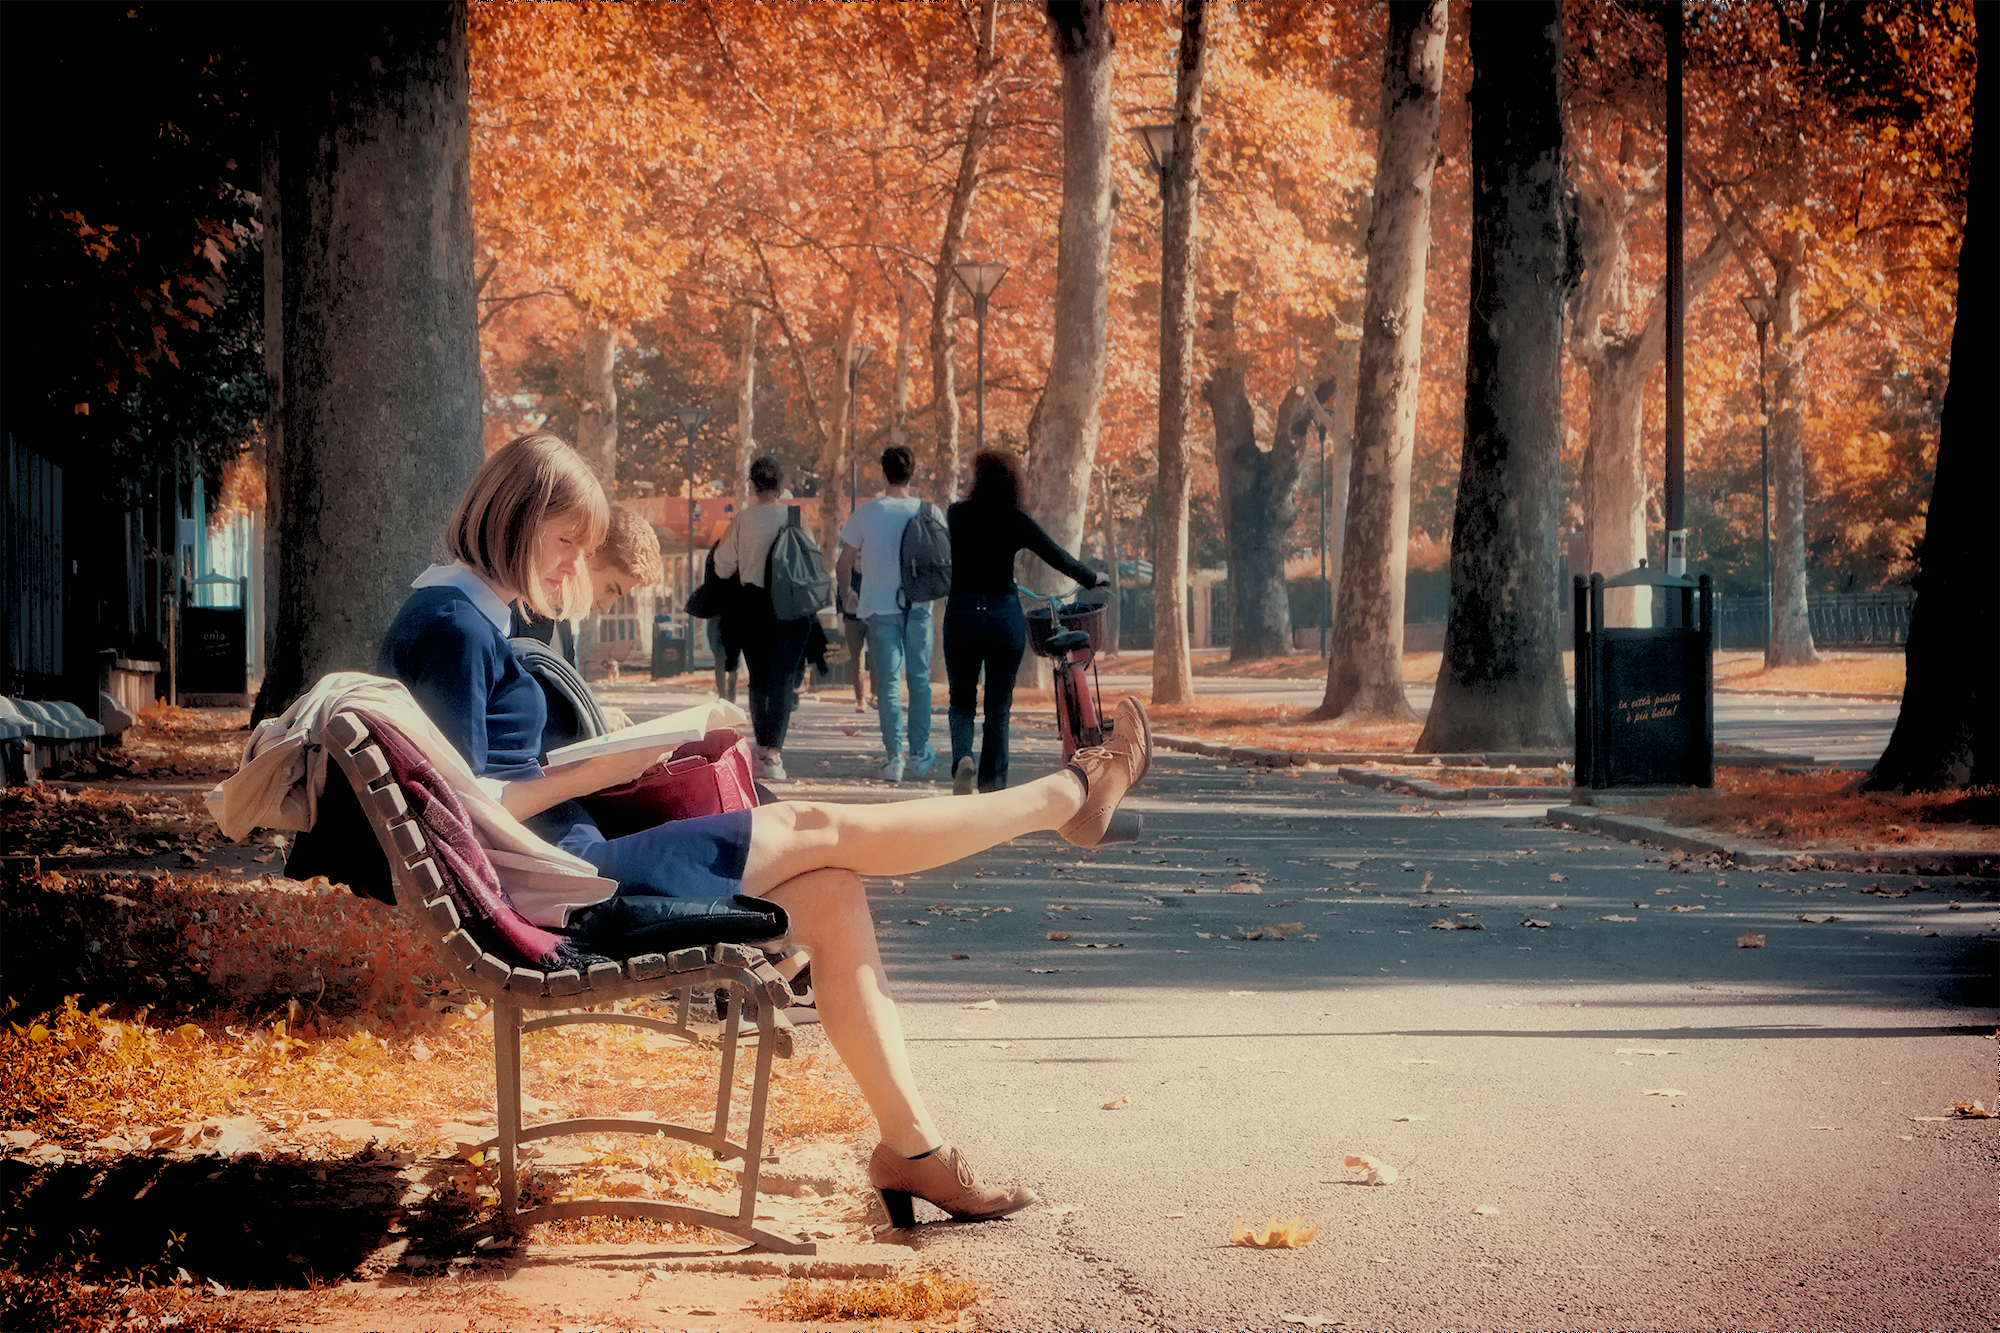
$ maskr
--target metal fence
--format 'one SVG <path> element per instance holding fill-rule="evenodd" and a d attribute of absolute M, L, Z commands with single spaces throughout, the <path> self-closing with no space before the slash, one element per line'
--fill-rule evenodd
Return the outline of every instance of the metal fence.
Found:
<path fill-rule="evenodd" d="M 1824 648 L 1900 647 L 1906 643 L 1915 595 L 1914 589 L 1872 593 L 1828 594 L 1808 597 L 1808 619 L 1815 646 Z M 1720 645 L 1724 648 L 1760 648 L 1765 646 L 1766 620 L 1765 598 L 1759 597 L 1718 597 Z"/>

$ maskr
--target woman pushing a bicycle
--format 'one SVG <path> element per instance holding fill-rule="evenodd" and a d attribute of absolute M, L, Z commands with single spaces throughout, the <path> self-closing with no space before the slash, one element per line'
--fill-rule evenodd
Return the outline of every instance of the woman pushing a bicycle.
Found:
<path fill-rule="evenodd" d="M 972 461 L 972 483 L 966 498 L 948 508 L 953 578 L 942 632 L 949 683 L 949 718 L 955 793 L 969 796 L 975 787 L 973 736 L 981 673 L 985 675 L 985 716 L 976 769 L 976 785 L 982 793 L 1007 787 L 1009 718 L 1016 675 L 1027 646 L 1026 620 L 1015 590 L 1014 555 L 1023 548 L 1088 589 L 1109 583 L 1068 554 L 1021 508 L 1023 481 L 1019 462 L 1011 451 L 991 447 L 977 452 Z"/>

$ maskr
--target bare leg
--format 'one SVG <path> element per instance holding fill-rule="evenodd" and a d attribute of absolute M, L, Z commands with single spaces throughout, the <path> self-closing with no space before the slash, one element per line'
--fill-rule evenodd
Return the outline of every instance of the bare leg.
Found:
<path fill-rule="evenodd" d="M 919 1095 L 907 1058 L 898 1014 L 888 992 L 869 908 L 859 876 L 843 869 L 821 869 L 793 878 L 761 894 L 786 909 L 795 939 L 810 952 L 823 1029 L 855 1079 L 879 1124 L 882 1140 L 891 1152 L 907 1158 L 937 1147 L 942 1141 Z"/>
<path fill-rule="evenodd" d="M 1025 833 L 1058 828 L 1073 819 L 1083 803 L 1083 786 L 1072 773 L 1058 772 L 1025 785 L 971 797 L 946 796 L 876 805 L 782 802 L 753 809 L 750 847 L 743 879 L 745 892 L 770 898 L 778 887 L 818 870 L 839 869 L 858 875 L 894 875 L 922 872 L 971 856 Z"/>

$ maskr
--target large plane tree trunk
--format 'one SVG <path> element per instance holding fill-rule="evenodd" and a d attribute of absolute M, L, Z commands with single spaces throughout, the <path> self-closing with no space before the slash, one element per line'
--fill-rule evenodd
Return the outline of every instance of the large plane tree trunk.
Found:
<path fill-rule="evenodd" d="M 1347 717 L 1396 721 L 1413 717 L 1402 685 L 1403 628 L 1410 498 L 1430 222 L 1431 185 L 1436 163 L 1448 8 L 1444 0 L 1400 0 L 1390 3 L 1373 203 L 1367 241 L 1368 263 L 1354 405 L 1354 439 L 1338 597 L 1339 613 L 1322 704 L 1310 716 L 1316 719 Z"/>
<path fill-rule="evenodd" d="M 1199 127 L 1209 30 L 1206 0 L 1183 0 L 1177 70 L 1172 163 L 1162 180 L 1167 220 L 1163 241 L 1155 535 L 1153 702 L 1169 706 L 1193 701 L 1187 598 L 1189 575 L 1189 505 L 1193 475 L 1188 428 L 1193 372 L 1194 275 L 1199 173 Z"/>
<path fill-rule="evenodd" d="M 598 476 L 608 495 L 612 493 L 617 474 L 618 402 L 615 375 L 615 361 L 618 333 L 614 322 L 595 312 L 586 312 L 583 329 L 582 360 L 583 397 L 579 403 L 576 449 Z"/>
<path fill-rule="evenodd" d="M 1994 209 L 2000 186 L 2000 47 L 1999 24 L 1983 22 L 1979 25 L 1967 211 L 1959 260 L 1958 305 L 1951 352 L 1951 377 L 1943 400 L 1935 477 L 1921 557 L 1918 591 L 1907 648 L 1907 680 L 1901 710 L 1888 746 L 1863 785 L 1874 790 L 1933 790 L 2000 785 L 2000 616 L 2000 522 L 1996 522 L 1995 500 L 2000 494 L 2000 445 L 1993 428 L 2000 415 L 2000 391 L 1992 368 L 2000 362 L 2000 325 L 1992 296 L 2000 287 L 2000 220 Z"/>
<path fill-rule="evenodd" d="M 460 4 L 417 3 L 357 13 L 319 28 L 297 54 L 280 99 L 283 314 L 283 462 L 278 525 L 280 600 L 266 705 L 274 713 L 327 671 L 373 669 L 383 634 L 407 595 L 409 582 L 441 551 L 444 524 L 482 457 L 469 160 L 468 54 L 465 10 Z"/>
<path fill-rule="evenodd" d="M 1100 405 L 1107 358 L 1107 304 L 1113 219 L 1111 107 L 1111 66 L 1115 39 L 1104 0 L 1049 5 L 1050 28 L 1061 73 L 1063 194 L 1059 218 L 1053 332 L 1048 376 L 1028 427 L 1027 508 L 1058 545 L 1074 552 L 1081 542 L 1101 421 Z M 1068 581 L 1038 560 L 1024 558 L 1020 574 L 1029 586 L 1051 592 Z"/>
<path fill-rule="evenodd" d="M 999 95 L 990 78 L 996 59 L 996 0 L 982 0 L 975 61 L 980 80 L 974 97 L 933 272 L 931 313 L 928 346 L 932 383 L 935 440 L 933 463 L 935 486 L 942 503 L 949 504 L 957 498 L 962 466 L 960 439 L 961 417 L 952 352 L 954 340 L 951 327 L 958 285 L 954 267 L 962 258 L 965 235 L 978 188 L 982 154 L 990 137 Z"/>
<path fill-rule="evenodd" d="M 1435 700 L 1415 750 L 1421 753 L 1566 747 L 1574 736 L 1561 667 L 1559 561 L 1562 317 L 1567 287 L 1561 82 L 1562 13 L 1556 0 L 1507 5 L 1476 4 L 1471 7 L 1472 237 L 1464 441 L 1453 529 L 1446 641 Z"/>
<path fill-rule="evenodd" d="M 1298 490 L 1307 455 L 1308 428 L 1314 423 L 1302 390 L 1295 386 L 1279 407 L 1269 448 L 1258 446 L 1255 413 L 1247 390 L 1244 357 L 1237 338 L 1234 311 L 1238 293 L 1230 292 L 1218 304 L 1210 324 L 1214 340 L 1214 370 L 1203 389 L 1216 433 L 1215 453 L 1221 513 L 1228 555 L 1230 654 L 1231 661 L 1265 658 L 1291 652 L 1291 627 L 1284 568 L 1297 511 Z"/>

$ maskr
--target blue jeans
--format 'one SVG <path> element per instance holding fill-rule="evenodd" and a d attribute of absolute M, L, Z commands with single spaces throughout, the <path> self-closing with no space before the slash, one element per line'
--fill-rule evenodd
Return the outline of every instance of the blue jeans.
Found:
<path fill-rule="evenodd" d="M 884 749 L 891 760 L 905 753 L 905 735 L 910 758 L 921 757 L 929 744 L 931 721 L 930 673 L 933 619 L 930 605 L 924 602 L 904 613 L 868 616 L 867 629 L 873 687 L 876 692 Z M 907 729 L 899 684 L 906 678 L 910 696 Z"/>
<path fill-rule="evenodd" d="M 1017 672 L 1026 649 L 1026 620 L 1017 597 L 1012 593 L 1001 596 L 952 595 L 947 605 L 943 637 L 949 683 L 949 719 L 954 773 L 960 759 L 972 754 L 981 675 L 985 676 L 985 715 L 978 760 L 977 779 L 981 792 L 1007 787 L 1010 710 Z"/>

